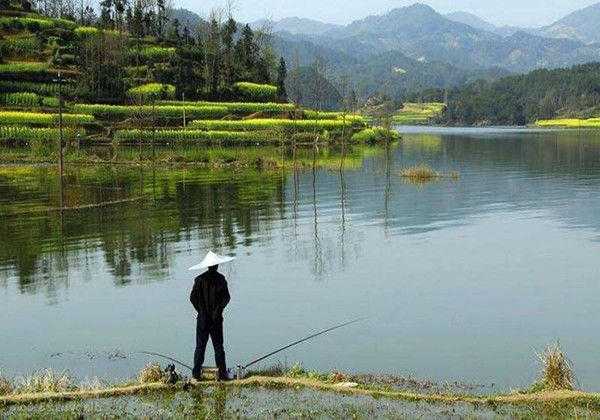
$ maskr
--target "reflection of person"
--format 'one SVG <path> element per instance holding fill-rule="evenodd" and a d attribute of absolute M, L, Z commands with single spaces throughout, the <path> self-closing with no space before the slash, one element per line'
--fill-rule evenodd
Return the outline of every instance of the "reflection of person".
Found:
<path fill-rule="evenodd" d="M 225 277 L 217 271 L 220 264 L 232 261 L 233 257 L 225 257 L 209 252 L 200 264 L 191 268 L 193 270 L 208 268 L 206 272 L 195 278 L 194 285 L 190 296 L 190 300 L 197 312 L 196 345 L 194 361 L 193 377 L 199 381 L 202 377 L 202 370 L 207 342 L 210 336 L 213 345 L 219 380 L 228 380 L 223 339 L 223 312 L 230 300 L 230 295 Z"/>

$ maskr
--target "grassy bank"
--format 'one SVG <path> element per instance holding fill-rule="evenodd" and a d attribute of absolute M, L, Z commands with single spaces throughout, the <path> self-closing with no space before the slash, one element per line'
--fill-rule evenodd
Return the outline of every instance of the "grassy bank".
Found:
<path fill-rule="evenodd" d="M 535 123 L 536 126 L 541 127 L 571 128 L 600 128 L 600 118 L 580 119 L 567 118 L 565 119 L 561 119 L 539 120 Z"/>

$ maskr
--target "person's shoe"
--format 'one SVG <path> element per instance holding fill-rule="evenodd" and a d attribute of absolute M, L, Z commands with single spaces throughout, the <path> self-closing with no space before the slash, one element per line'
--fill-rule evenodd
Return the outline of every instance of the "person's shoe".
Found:
<path fill-rule="evenodd" d="M 233 376 L 232 372 L 228 369 L 225 373 L 218 373 L 217 376 L 217 381 L 224 382 L 230 381 L 233 380 Z"/>

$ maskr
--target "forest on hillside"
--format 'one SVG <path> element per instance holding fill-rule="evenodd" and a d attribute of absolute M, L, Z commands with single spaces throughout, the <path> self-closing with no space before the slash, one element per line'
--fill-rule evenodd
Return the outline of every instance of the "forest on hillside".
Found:
<path fill-rule="evenodd" d="M 0 63 L 4 64 L 2 79 L 17 82 L 33 78 L 37 81 L 51 82 L 53 70 L 60 69 L 71 82 L 66 91 L 79 100 L 90 100 L 109 103 L 121 103 L 131 96 L 128 91 L 144 85 L 161 99 L 179 98 L 220 100 L 247 99 L 260 99 L 261 94 L 283 101 L 287 100 L 285 90 L 286 64 L 276 56 L 271 47 L 268 34 L 238 23 L 230 12 L 216 10 L 211 13 L 209 19 L 192 28 L 181 23 L 173 14 L 173 9 L 163 0 L 101 0 L 98 14 L 93 7 L 71 0 L 41 0 L 37 2 L 1 0 L 0 30 L 3 34 L 0 44 Z M 237 82 L 275 85 L 278 89 L 276 97 L 255 86 L 238 86 Z M 31 63 L 27 69 L 15 66 L 9 57 L 20 57 Z M 245 94 L 258 97 L 244 98 Z M 11 65 L 16 68 L 11 74 Z"/>
<path fill-rule="evenodd" d="M 595 116 L 600 112 L 600 63 L 590 63 L 565 69 L 547 70 L 537 70 L 527 74 L 507 77 L 494 81 L 479 81 L 451 90 L 447 94 L 447 108 L 442 118 L 444 123 L 455 125 L 521 125 L 530 124 L 541 119 L 550 119 L 560 117 L 570 117 L 587 118 Z M 441 100 L 444 94 L 440 92 L 437 99 Z M 430 91 L 428 98 L 432 96 Z"/>

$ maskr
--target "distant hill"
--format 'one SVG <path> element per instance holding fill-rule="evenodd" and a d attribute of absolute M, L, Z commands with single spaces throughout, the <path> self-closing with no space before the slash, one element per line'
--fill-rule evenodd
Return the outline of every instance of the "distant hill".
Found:
<path fill-rule="evenodd" d="M 179 21 L 181 28 L 187 27 L 191 31 L 189 32 L 195 33 L 200 25 L 206 22 L 196 13 L 192 11 L 182 8 L 177 9 L 171 9 L 171 22 L 175 19 Z"/>
<path fill-rule="evenodd" d="M 593 43 L 600 42 L 600 3 L 598 3 L 572 13 L 549 26 L 544 27 L 540 29 L 540 34 L 547 37 L 560 38 L 567 38 L 576 39 L 586 43 Z"/>
<path fill-rule="evenodd" d="M 476 29 L 487 31 L 503 36 L 510 36 L 517 32 L 523 31 L 530 33 L 535 33 L 534 29 L 511 26 L 503 25 L 505 26 L 497 26 L 485 20 L 474 14 L 467 12 L 460 11 L 451 13 L 445 15 L 446 18 L 456 22 L 462 23 L 470 26 Z"/>
<path fill-rule="evenodd" d="M 286 18 L 276 21 L 272 21 L 264 19 L 250 23 L 251 28 L 256 28 L 269 27 L 274 32 L 287 32 L 294 35 L 318 35 L 340 27 L 337 25 L 331 24 L 311 19 L 292 17 L 290 18 Z"/>
<path fill-rule="evenodd" d="M 490 32 L 496 32 L 497 28 L 495 25 L 490 23 L 474 14 L 467 12 L 460 11 L 456 12 L 445 14 L 445 17 L 450 20 L 468 25 L 474 28 Z"/>
<path fill-rule="evenodd" d="M 491 82 L 478 81 L 449 92 L 447 109 L 443 117 L 446 123 L 456 125 L 520 125 L 533 123 L 539 119 L 549 119 L 557 117 L 589 117 L 598 115 L 600 111 L 600 63 L 592 63 L 564 69 L 546 70 L 537 70 L 525 75 L 511 76 Z"/>

